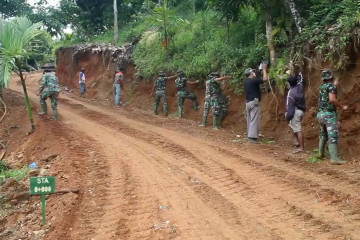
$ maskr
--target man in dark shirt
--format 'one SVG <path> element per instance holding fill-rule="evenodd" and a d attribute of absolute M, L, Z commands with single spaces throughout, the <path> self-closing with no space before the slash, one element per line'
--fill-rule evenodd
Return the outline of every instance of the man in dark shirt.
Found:
<path fill-rule="evenodd" d="M 261 94 L 260 85 L 267 81 L 268 81 L 267 65 L 263 63 L 262 65 L 263 73 L 263 78 L 257 78 L 256 73 L 254 69 L 249 68 L 245 70 L 245 74 L 247 78 L 244 84 L 244 88 L 246 97 L 247 129 L 247 133 L 249 142 L 253 143 L 257 143 L 260 129 L 260 119 L 261 107 L 260 109 Z"/>
<path fill-rule="evenodd" d="M 304 89 L 302 81 L 298 81 L 298 78 L 295 76 L 291 76 L 287 79 L 290 86 L 290 89 L 287 96 L 286 107 L 286 113 L 285 117 L 290 126 L 294 133 L 295 144 L 298 148 L 292 152 L 294 153 L 299 153 L 304 151 L 304 138 L 301 123 L 305 113 L 306 107 L 304 92 Z"/>

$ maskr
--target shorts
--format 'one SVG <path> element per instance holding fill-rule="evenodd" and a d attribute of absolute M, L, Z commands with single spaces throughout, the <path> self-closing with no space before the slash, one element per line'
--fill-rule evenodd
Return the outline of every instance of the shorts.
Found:
<path fill-rule="evenodd" d="M 300 109 L 296 109 L 295 112 L 293 119 L 290 121 L 289 125 L 294 132 L 295 133 L 300 132 L 302 131 L 302 127 L 301 123 L 305 113 L 301 110 Z"/>

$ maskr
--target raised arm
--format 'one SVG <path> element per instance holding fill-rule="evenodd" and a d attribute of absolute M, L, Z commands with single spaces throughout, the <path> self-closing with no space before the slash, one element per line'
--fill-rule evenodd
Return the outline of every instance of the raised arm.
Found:
<path fill-rule="evenodd" d="M 233 77 L 231 76 L 222 76 L 224 77 L 215 78 L 214 80 L 218 82 L 230 79 Z"/>
<path fill-rule="evenodd" d="M 187 82 L 190 86 L 191 85 L 199 83 L 199 80 L 195 80 L 197 81 L 189 81 Z"/>
<path fill-rule="evenodd" d="M 150 97 L 154 96 L 153 95 L 153 93 L 155 89 L 156 85 L 156 81 L 155 81 L 151 92 Z"/>
<path fill-rule="evenodd" d="M 178 76 L 179 75 L 175 75 L 167 77 L 167 80 L 175 80 Z"/>
<path fill-rule="evenodd" d="M 267 64 L 263 63 L 262 66 L 263 72 L 262 70 L 263 74 L 263 81 L 268 81 L 269 80 L 268 77 L 267 68 Z"/>

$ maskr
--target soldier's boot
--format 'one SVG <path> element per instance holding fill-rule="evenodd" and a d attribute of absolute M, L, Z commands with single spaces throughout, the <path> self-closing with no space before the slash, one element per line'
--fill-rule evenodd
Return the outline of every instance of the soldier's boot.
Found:
<path fill-rule="evenodd" d="M 320 138 L 319 141 L 319 156 L 317 156 L 321 159 L 323 159 L 325 156 L 325 151 L 326 141 L 327 143 L 326 139 L 322 138 Z"/>
<path fill-rule="evenodd" d="M 215 117 L 214 115 L 213 120 L 213 128 L 214 130 L 218 130 L 218 125 L 219 117 L 217 116 Z"/>
<path fill-rule="evenodd" d="M 37 114 L 41 115 L 46 115 L 47 113 L 47 105 L 45 101 L 46 100 L 41 99 L 40 102 L 42 109 L 42 111 Z"/>
<path fill-rule="evenodd" d="M 199 125 L 202 127 L 206 127 L 207 119 L 207 115 L 204 115 L 203 118 L 202 123 Z"/>
<path fill-rule="evenodd" d="M 330 163 L 333 164 L 339 165 L 344 164 L 347 162 L 343 160 L 338 156 L 338 144 L 330 143 L 328 147 L 329 148 L 330 158 L 331 158 Z"/>
<path fill-rule="evenodd" d="M 181 118 L 182 116 L 183 111 L 183 107 L 179 106 L 178 109 L 178 117 Z"/>
<path fill-rule="evenodd" d="M 53 109 L 53 120 L 56 121 L 58 120 L 58 113 L 57 109 Z"/>
<path fill-rule="evenodd" d="M 155 104 L 154 106 L 153 113 L 154 115 L 158 115 L 158 105 Z"/>

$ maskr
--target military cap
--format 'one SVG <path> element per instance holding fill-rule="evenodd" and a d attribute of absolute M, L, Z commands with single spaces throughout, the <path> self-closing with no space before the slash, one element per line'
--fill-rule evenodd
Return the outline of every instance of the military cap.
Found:
<path fill-rule="evenodd" d="M 331 70 L 327 69 L 327 70 L 322 71 L 322 80 L 329 80 L 333 78 L 333 74 Z"/>

